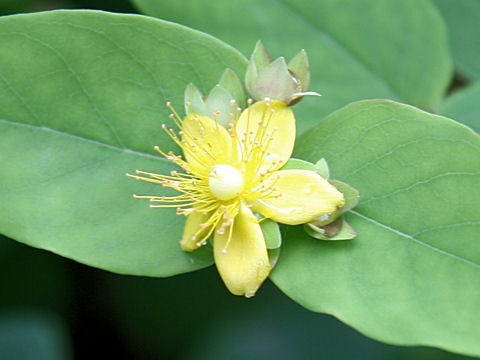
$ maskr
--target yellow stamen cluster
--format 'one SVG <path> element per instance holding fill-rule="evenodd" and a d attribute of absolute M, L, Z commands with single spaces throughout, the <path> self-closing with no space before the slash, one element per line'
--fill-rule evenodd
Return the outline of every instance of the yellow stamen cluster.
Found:
<path fill-rule="evenodd" d="M 209 123 L 211 119 L 199 115 L 189 116 L 182 120 L 170 103 L 166 103 L 171 111 L 170 117 L 179 129 L 178 135 L 173 128 L 168 128 L 166 124 L 162 124 L 162 128 L 177 145 L 182 149 L 184 156 L 177 155 L 170 151 L 166 153 L 157 146 L 154 149 L 167 159 L 179 166 L 184 172 L 173 171 L 168 175 L 158 174 L 137 170 L 135 175 L 125 174 L 136 179 L 160 184 L 182 193 L 175 196 L 143 196 L 134 195 L 134 198 L 150 199 L 152 208 L 175 208 L 178 215 L 190 215 L 197 212 L 208 216 L 206 221 L 199 224 L 198 230 L 192 237 L 198 247 L 203 246 L 214 231 L 218 234 L 224 234 L 227 230 L 232 231 L 235 217 L 242 201 L 249 203 L 256 199 L 266 199 L 277 196 L 274 190 L 274 182 L 264 183 L 264 179 L 277 169 L 283 160 L 268 150 L 278 128 L 271 126 L 270 122 L 275 111 L 269 101 L 255 131 L 250 127 L 251 119 L 246 120 L 247 126 L 239 132 L 236 126 L 237 118 L 232 114 L 238 114 L 239 110 L 233 100 L 231 119 L 227 133 L 217 120 L 218 114 L 214 114 L 213 125 Z M 218 143 L 223 141 L 231 148 L 219 148 Z"/>

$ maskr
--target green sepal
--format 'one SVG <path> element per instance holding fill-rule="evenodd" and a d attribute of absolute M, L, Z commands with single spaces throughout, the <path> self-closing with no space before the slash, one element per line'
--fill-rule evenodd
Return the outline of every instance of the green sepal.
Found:
<path fill-rule="evenodd" d="M 193 113 L 207 116 L 211 118 L 215 118 L 220 124 L 226 127 L 237 114 L 245 105 L 245 100 L 244 91 L 240 80 L 233 70 L 227 68 L 222 75 L 219 83 L 213 87 L 208 96 L 204 98 L 200 90 L 195 85 L 190 84 L 186 87 L 184 95 L 185 97 L 185 111 L 187 115 Z"/>
<path fill-rule="evenodd" d="M 282 170 L 289 170 L 294 169 L 307 170 L 316 171 L 317 169 L 315 165 L 311 163 L 304 160 L 294 158 L 290 158 L 281 169 Z"/>
<path fill-rule="evenodd" d="M 310 91 L 306 91 L 308 92 L 298 92 L 293 94 L 290 99 L 288 105 L 291 106 L 295 105 L 297 103 L 306 96 L 322 96 L 322 95 L 316 92 Z"/>
<path fill-rule="evenodd" d="M 296 169 L 307 170 L 313 171 L 317 173 L 325 179 L 328 180 L 330 175 L 329 168 L 327 161 L 323 158 L 319 160 L 314 164 L 304 160 L 294 158 L 290 158 L 287 162 L 280 170 Z"/>
<path fill-rule="evenodd" d="M 298 81 L 300 85 L 301 91 L 303 92 L 307 91 L 310 85 L 311 78 L 310 75 L 310 68 L 308 58 L 306 52 L 303 48 L 299 53 L 292 58 L 288 64 L 288 68 L 292 74 Z"/>
<path fill-rule="evenodd" d="M 280 256 L 281 248 L 279 247 L 280 248 L 272 249 L 267 249 L 269 258 L 269 261 L 272 268 L 273 269 L 276 265 Z"/>
<path fill-rule="evenodd" d="M 262 71 L 258 73 L 253 79 L 249 73 L 246 79 L 246 83 L 247 89 L 252 97 L 258 101 L 264 100 L 266 98 L 281 101 L 287 104 L 291 101 L 292 95 L 301 90 L 297 86 L 297 84 L 292 77 L 289 72 L 285 59 L 282 57 L 277 59 L 265 67 Z"/>
<path fill-rule="evenodd" d="M 344 217 L 340 217 L 331 223 L 321 227 L 316 226 L 312 223 L 305 224 L 304 228 L 308 235 L 320 240 L 333 241 L 350 240 L 356 237 L 356 233 L 352 227 L 342 218 Z"/>
<path fill-rule="evenodd" d="M 261 228 L 263 233 L 267 249 L 276 249 L 280 247 L 282 242 L 281 233 L 278 224 L 274 221 L 270 219 L 263 219 L 260 223 Z"/>
<path fill-rule="evenodd" d="M 250 63 L 255 66 L 255 70 L 257 74 L 262 71 L 267 65 L 271 63 L 271 58 L 268 52 L 265 47 L 261 41 L 262 40 L 258 40 L 256 43 L 254 50 L 251 56 L 251 60 Z"/>
<path fill-rule="evenodd" d="M 211 118 L 215 118 L 222 126 L 227 127 L 232 119 L 232 113 L 236 107 L 232 107 L 231 101 L 233 98 L 230 92 L 229 92 L 224 88 L 221 85 L 217 84 L 211 91 L 205 100 L 206 110 L 207 113 L 202 115 L 206 115 Z"/>
<path fill-rule="evenodd" d="M 330 176 L 330 173 L 328 164 L 325 158 L 321 158 L 321 159 L 317 161 L 314 165 L 314 171 L 315 171 L 325 179 L 328 180 Z"/>
<path fill-rule="evenodd" d="M 340 213 L 344 213 L 350 210 L 355 207 L 359 203 L 360 195 L 358 191 L 350 185 L 338 180 L 329 180 L 329 183 L 335 187 L 339 191 L 344 195 L 344 201 L 345 199 L 344 205 L 339 208 Z"/>
<path fill-rule="evenodd" d="M 184 102 L 186 116 L 191 113 L 206 115 L 206 106 L 201 91 L 191 82 L 186 88 L 184 94 Z"/>
<path fill-rule="evenodd" d="M 240 79 L 235 72 L 231 69 L 227 68 L 223 73 L 220 80 L 219 85 L 231 94 L 233 99 L 236 101 L 236 105 L 241 108 L 245 108 L 246 102 L 245 95 L 242 83 Z"/>
<path fill-rule="evenodd" d="M 338 180 L 329 180 L 329 183 L 333 186 L 344 195 L 344 204 L 332 213 L 324 215 L 318 218 L 311 222 L 311 224 L 317 227 L 324 227 L 334 222 L 341 217 L 342 214 L 352 209 L 358 204 L 360 197 L 359 193 L 356 189 L 349 185 L 345 183 Z M 320 164 L 320 160 L 317 164 L 323 167 L 322 169 L 325 170 L 326 161 L 321 163 Z M 327 166 L 327 172 L 328 170 L 328 164 Z"/>

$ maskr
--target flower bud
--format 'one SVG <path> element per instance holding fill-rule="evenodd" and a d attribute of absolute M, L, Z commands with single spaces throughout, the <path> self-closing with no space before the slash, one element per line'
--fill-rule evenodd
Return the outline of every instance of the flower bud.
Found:
<path fill-rule="evenodd" d="M 254 100 L 260 101 L 266 98 L 281 101 L 289 105 L 293 105 L 299 101 L 306 95 L 312 95 L 321 96 L 317 93 L 307 91 L 310 84 L 310 71 L 308 59 L 306 52 L 302 50 L 287 64 L 282 56 L 272 62 L 268 52 L 260 41 L 258 41 L 252 55 L 246 71 L 246 88 Z"/>

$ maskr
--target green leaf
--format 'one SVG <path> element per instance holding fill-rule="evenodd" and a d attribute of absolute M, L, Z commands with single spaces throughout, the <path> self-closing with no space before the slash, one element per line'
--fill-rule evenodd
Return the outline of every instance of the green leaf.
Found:
<path fill-rule="evenodd" d="M 446 22 L 448 29 L 453 58 L 455 66 L 462 75 L 472 79 L 480 79 L 480 37 L 478 36 L 480 32 L 480 1 L 476 0 L 435 0 L 434 2 L 438 7 Z"/>
<path fill-rule="evenodd" d="M 480 355 L 480 310 L 480 137 L 468 128 L 451 120 L 427 113 L 412 107 L 387 101 L 365 101 L 352 104 L 323 119 L 320 124 L 299 138 L 295 155 L 312 162 L 322 156 L 326 158 L 335 177 L 355 187 L 361 194 L 360 204 L 344 216 L 358 234 L 354 240 L 346 242 L 324 242 L 309 237 L 301 227 L 284 229 L 282 255 L 271 277 L 288 296 L 313 311 L 330 313 L 367 335 L 385 342 L 404 345 L 423 344 L 471 355 Z"/>
<path fill-rule="evenodd" d="M 3 166 L 0 181 L 0 232 L 21 242 L 51 251 L 90 265 L 121 273 L 155 276 L 166 276 L 205 267 L 213 262 L 209 247 L 190 253 L 182 252 L 179 243 L 185 218 L 176 216 L 173 209 L 148 209 L 148 201 L 134 200 L 132 194 L 162 194 L 162 186 L 135 181 L 124 176 L 125 172 L 132 172 L 136 169 L 165 173 L 173 168 L 170 163 L 153 153 L 153 145 L 159 145 L 164 150 L 175 149 L 168 137 L 161 129 L 161 122 L 171 124 L 165 103 L 168 99 L 180 110 L 183 106 L 183 92 L 188 83 L 193 82 L 206 93 L 219 81 L 222 72 L 228 67 L 240 73 L 245 71 L 246 61 L 236 50 L 204 34 L 177 25 L 138 15 L 123 15 L 92 11 L 56 11 L 0 18 L 0 162 Z"/>
<path fill-rule="evenodd" d="M 290 59 L 302 48 L 306 49 L 310 61 L 312 76 L 311 90 L 323 94 L 322 98 L 305 98 L 295 109 L 299 134 L 328 114 L 353 101 L 368 98 L 390 98 L 427 108 L 435 108 L 440 101 L 450 81 L 452 70 L 445 25 L 437 10 L 430 1 L 404 0 L 356 0 L 319 1 L 299 0 L 268 0 L 264 1 L 248 0 L 237 2 L 210 0 L 207 6 L 204 0 L 179 0 L 175 1 L 133 0 L 139 9 L 147 14 L 178 22 L 210 33 L 235 46 L 247 55 L 251 53 L 257 40 L 261 39 L 273 57 L 284 56 Z"/>
<path fill-rule="evenodd" d="M 480 133 L 480 81 L 471 86 L 457 91 L 447 98 L 440 108 L 439 112 L 444 115 L 455 119 L 470 127 Z"/>

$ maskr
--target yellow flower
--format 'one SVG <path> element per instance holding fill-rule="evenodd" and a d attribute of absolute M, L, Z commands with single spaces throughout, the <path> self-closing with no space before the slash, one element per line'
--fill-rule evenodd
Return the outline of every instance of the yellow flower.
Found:
<path fill-rule="evenodd" d="M 265 240 L 255 213 L 280 223 L 295 225 L 310 222 L 322 215 L 331 213 L 344 203 L 343 195 L 318 174 L 307 170 L 279 170 L 290 158 L 295 142 L 295 120 L 292 110 L 280 101 L 262 101 L 249 106 L 227 130 L 216 121 L 205 116 L 190 114 L 182 121 L 177 115 L 173 116 L 180 129 L 177 137 L 174 131 L 163 126 L 172 139 L 182 148 L 184 156 L 164 152 L 156 147 L 161 154 L 182 168 L 185 172 L 172 171 L 170 176 L 137 171 L 137 175 L 128 175 L 137 179 L 158 183 L 181 192 L 176 196 L 135 196 L 139 198 L 146 198 L 153 202 L 152 207 L 176 207 L 178 215 L 186 215 L 187 219 L 181 245 L 183 250 L 192 251 L 205 244 L 212 234 L 215 263 L 226 286 L 235 295 L 253 296 L 271 270 Z"/>

